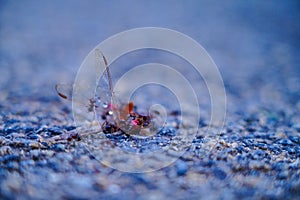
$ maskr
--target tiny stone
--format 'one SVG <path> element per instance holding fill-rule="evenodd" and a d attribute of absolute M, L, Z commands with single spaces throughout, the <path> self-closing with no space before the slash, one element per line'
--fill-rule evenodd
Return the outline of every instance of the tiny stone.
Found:
<path fill-rule="evenodd" d="M 27 136 L 29 139 L 34 140 L 38 139 L 38 136 L 35 134 L 29 134 L 31 135 Z"/>
<path fill-rule="evenodd" d="M 55 144 L 53 149 L 56 151 L 64 151 L 65 150 L 65 146 L 62 144 Z"/>
<path fill-rule="evenodd" d="M 178 160 L 176 163 L 177 171 L 177 175 L 181 176 L 186 174 L 186 173 L 188 169 L 187 165 L 184 161 Z"/>
<path fill-rule="evenodd" d="M 224 171 L 219 168 L 215 168 L 213 171 L 214 176 L 221 180 L 224 180 L 227 176 L 227 175 Z"/>
<path fill-rule="evenodd" d="M 12 150 L 10 146 L 4 146 L 0 147 L 0 156 L 4 156 L 8 154 L 11 154 Z"/>
<path fill-rule="evenodd" d="M 114 193 L 119 193 L 120 189 L 120 187 L 119 186 L 115 184 L 110 184 L 112 185 L 109 185 L 108 189 L 110 192 L 116 194 Z"/>
<path fill-rule="evenodd" d="M 299 132 L 300 132 L 300 123 L 296 123 L 298 124 L 293 124 L 293 126 L 292 127 Z"/>
<path fill-rule="evenodd" d="M 262 150 L 257 150 L 253 153 L 252 154 L 253 159 L 257 160 L 258 159 L 263 159 L 265 155 L 265 152 Z"/>
<path fill-rule="evenodd" d="M 29 151 L 31 152 L 31 157 L 32 155 L 33 160 L 38 160 L 40 156 L 40 150 L 34 149 L 36 150 Z"/>
<path fill-rule="evenodd" d="M 26 132 L 24 133 L 29 133 L 35 130 L 33 129 L 35 128 L 27 126 L 22 129 Z"/>
<path fill-rule="evenodd" d="M 237 148 L 238 147 L 238 143 L 235 142 L 230 145 L 234 148 Z"/>
<path fill-rule="evenodd" d="M 251 160 L 249 163 L 249 168 L 253 170 L 254 169 L 263 169 L 264 167 L 264 163 L 263 163 L 259 161 Z"/>
<path fill-rule="evenodd" d="M 289 136 L 289 139 L 293 142 L 297 144 L 300 144 L 300 137 L 294 136 Z"/>
<path fill-rule="evenodd" d="M 18 170 L 19 166 L 19 164 L 17 162 L 13 161 L 14 162 L 9 162 L 6 164 L 6 168 L 9 170 Z"/>
<path fill-rule="evenodd" d="M 17 155 L 11 154 L 12 155 L 8 155 L 4 156 L 4 164 L 6 162 L 15 161 L 19 161 L 20 159 L 21 158 Z"/>
<path fill-rule="evenodd" d="M 29 146 L 31 149 L 38 149 L 40 146 L 41 145 L 37 142 L 32 142 L 34 143 L 30 143 Z"/>
<path fill-rule="evenodd" d="M 4 132 L 8 134 L 12 133 L 17 131 L 17 130 L 11 127 L 8 127 L 4 129 Z"/>
<path fill-rule="evenodd" d="M 277 177 L 277 178 L 282 179 L 286 179 L 288 176 L 288 171 L 285 170 L 285 171 L 280 172 Z"/>
<path fill-rule="evenodd" d="M 291 140 L 287 139 L 281 139 L 281 140 L 277 142 L 280 144 L 281 144 L 285 146 L 289 145 L 293 145 L 293 142 Z"/>
<path fill-rule="evenodd" d="M 53 127 L 46 129 L 53 135 L 59 135 L 63 134 L 63 130 L 61 128 L 57 127 Z"/>

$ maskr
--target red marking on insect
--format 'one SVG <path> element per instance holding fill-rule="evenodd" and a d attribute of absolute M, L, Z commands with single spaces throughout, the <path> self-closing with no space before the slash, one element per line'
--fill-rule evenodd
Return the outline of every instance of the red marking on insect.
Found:
<path fill-rule="evenodd" d="M 121 109 L 116 110 L 116 112 L 119 112 L 119 118 L 117 121 L 113 121 L 111 122 L 107 120 L 102 124 L 102 129 L 104 133 L 110 133 L 114 132 L 121 131 L 127 134 L 129 133 L 132 134 L 136 134 L 142 129 L 148 128 L 150 126 L 151 122 L 151 117 L 149 116 L 145 116 L 140 114 L 135 111 L 133 102 L 129 102 L 129 103 L 122 106 Z M 114 109 L 109 109 L 104 113 L 106 113 L 104 118 L 106 119 L 114 110 Z M 112 104 L 112 108 L 116 108 L 115 109 L 120 108 L 113 105 Z"/>
<path fill-rule="evenodd" d="M 108 105 L 109 110 L 110 109 L 117 109 L 117 107 L 110 103 Z"/>

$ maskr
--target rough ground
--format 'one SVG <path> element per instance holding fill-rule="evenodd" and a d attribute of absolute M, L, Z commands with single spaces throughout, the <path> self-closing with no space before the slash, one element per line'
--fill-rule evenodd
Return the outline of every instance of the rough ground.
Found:
<path fill-rule="evenodd" d="M 62 105 L 60 101 L 50 100 L 30 100 L 26 99 L 21 103 L 17 100 L 11 99 L 8 103 L 1 103 L 0 155 L 1 197 L 10 199 L 21 198 L 29 199 L 33 198 L 42 199 L 49 197 L 56 199 L 67 198 L 83 199 L 88 198 L 99 198 L 122 199 L 123 197 L 140 199 L 175 198 L 183 199 L 188 198 L 205 198 L 218 199 L 247 198 L 251 197 L 269 199 L 295 199 L 300 193 L 300 161 L 300 139 L 299 135 L 300 127 L 298 110 L 287 113 L 280 111 L 260 110 L 250 115 L 241 113 L 235 114 L 232 121 L 228 120 L 223 133 L 216 147 L 212 152 L 206 154 L 201 150 L 211 142 L 215 142 L 214 138 L 201 134 L 196 137 L 186 153 L 173 164 L 155 172 L 140 174 L 123 173 L 105 166 L 95 159 L 87 150 L 81 141 L 73 140 L 48 140 L 64 134 L 68 130 L 74 129 L 69 114 L 70 110 Z M 163 134 L 154 141 L 158 144 L 163 143 L 168 134 Z M 131 141 L 126 138 L 117 139 L 124 144 Z M 207 126 L 202 122 L 201 127 Z"/>
<path fill-rule="evenodd" d="M 252 2 L 245 4 L 231 1 L 220 7 L 207 2 L 202 5 L 195 3 L 173 5 L 175 11 L 168 10 L 171 2 L 158 5 L 150 4 L 145 7 L 135 2 L 128 8 L 128 4 L 115 6 L 109 3 L 92 5 L 77 2 L 71 10 L 67 12 L 69 5 L 56 2 L 42 4 L 30 1 L 28 8 L 24 5 L 0 0 L 0 62 L 1 81 L 0 106 L 0 199 L 170 199 L 297 199 L 300 195 L 300 117 L 299 24 L 299 2 L 291 1 L 286 4 Z M 60 100 L 54 92 L 54 83 L 71 80 L 84 56 L 99 42 L 114 33 L 137 26 L 163 26 L 173 28 L 186 33 L 205 45 L 219 67 L 226 87 L 228 108 L 225 124 L 219 139 L 214 136 L 214 128 L 210 135 L 205 132 L 210 117 L 204 113 L 199 122 L 199 131 L 186 152 L 174 163 L 157 171 L 148 173 L 124 173 L 102 164 L 88 151 L 85 140 L 76 138 L 69 140 L 65 137 L 67 132 L 75 129 L 72 118 L 70 105 Z M 130 137 L 109 135 L 108 137 L 129 151 L 134 151 L 142 146 L 149 149 L 169 144 L 176 132 L 166 130 L 150 141 L 138 141 Z M 176 153 L 182 141 L 175 142 L 173 148 L 168 155 L 176 157 Z M 149 17 L 144 19 L 125 10 L 124 7 Z M 161 15 L 148 12 L 148 7 Z M 106 10 L 113 10 L 114 14 L 107 15 Z M 211 152 L 207 150 L 216 143 L 215 147 Z M 123 160 L 115 157 L 110 159 Z M 84 36 L 87 40 L 81 41 Z"/>

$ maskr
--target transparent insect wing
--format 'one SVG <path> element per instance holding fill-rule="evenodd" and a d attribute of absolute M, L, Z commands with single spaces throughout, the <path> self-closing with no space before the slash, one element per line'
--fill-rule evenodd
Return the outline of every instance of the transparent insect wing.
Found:
<path fill-rule="evenodd" d="M 71 102 L 72 101 L 72 97 L 73 85 L 71 84 L 56 84 L 55 88 L 58 95 L 62 98 L 67 100 Z M 80 102 L 78 102 L 85 111 L 86 109 L 86 112 L 94 112 L 94 109 L 96 105 L 96 101 L 97 99 L 93 97 L 85 97 L 85 96 L 81 98 Z"/>
<path fill-rule="evenodd" d="M 106 107 L 105 105 L 111 103 L 112 99 L 112 97 L 109 91 L 108 87 L 107 82 L 104 77 L 106 75 L 103 75 L 100 79 L 98 85 L 98 87 L 96 89 L 96 93 L 95 95 L 96 99 L 100 99 L 98 103 L 102 102 L 100 103 L 105 104 L 102 106 Z"/>
<path fill-rule="evenodd" d="M 112 78 L 111 76 L 109 67 L 106 59 L 102 52 L 96 48 L 95 53 L 95 65 L 100 69 L 104 70 L 102 74 L 100 74 L 95 94 L 96 104 L 96 112 L 98 120 L 101 124 L 105 121 L 117 121 L 119 114 L 119 110 L 120 104 L 116 97 L 115 96 L 113 89 L 113 85 Z"/>
<path fill-rule="evenodd" d="M 95 52 L 95 67 L 100 70 L 104 70 L 102 74 L 98 74 L 100 75 L 98 82 L 98 84 L 96 90 L 96 95 L 104 104 L 104 102 L 108 103 L 112 101 L 113 92 L 113 88 L 112 79 L 110 74 L 110 70 L 106 59 L 102 52 L 98 49 L 96 49 Z"/>

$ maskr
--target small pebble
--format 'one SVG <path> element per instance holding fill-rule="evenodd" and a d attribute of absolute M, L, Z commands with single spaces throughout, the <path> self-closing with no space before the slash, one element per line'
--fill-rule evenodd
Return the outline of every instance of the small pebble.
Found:
<path fill-rule="evenodd" d="M 285 170 L 281 172 L 277 175 L 278 180 L 279 179 L 286 179 L 287 178 L 289 174 L 288 171 Z"/>
<path fill-rule="evenodd" d="M 4 146 L 0 147 L 0 156 L 4 156 L 8 154 L 11 154 L 12 150 L 10 146 Z"/>
<path fill-rule="evenodd" d="M 278 141 L 278 143 L 284 145 L 285 146 L 289 145 L 293 145 L 293 142 L 291 140 L 287 139 L 282 139 Z"/>
<path fill-rule="evenodd" d="M 61 152 L 65 150 L 65 145 L 61 144 L 56 144 L 52 147 L 54 151 Z"/>
<path fill-rule="evenodd" d="M 110 184 L 108 188 L 109 192 L 110 192 L 114 194 L 115 194 L 119 193 L 120 189 L 120 187 L 119 186 L 115 184 L 111 184 L 111 186 Z"/>
<path fill-rule="evenodd" d="M 177 175 L 181 176 L 186 174 L 187 170 L 188 172 L 188 167 L 186 163 L 186 162 L 179 160 L 177 162 L 176 160 L 177 174 Z"/>
<path fill-rule="evenodd" d="M 231 144 L 232 148 L 237 148 L 238 147 L 238 143 L 235 142 Z"/>
<path fill-rule="evenodd" d="M 224 180 L 227 176 L 226 171 L 225 173 L 222 169 L 218 168 L 214 168 L 213 171 L 213 175 L 217 178 L 221 180 Z"/>
<path fill-rule="evenodd" d="M 260 159 L 260 160 L 264 158 L 265 154 L 266 153 L 262 150 L 257 150 L 253 152 L 252 155 L 253 159 L 257 160 Z"/>
<path fill-rule="evenodd" d="M 29 147 L 32 149 L 38 149 L 40 146 L 41 145 L 37 142 L 33 142 L 29 144 Z"/>
<path fill-rule="evenodd" d="M 296 144 L 300 144 L 300 136 L 289 136 L 288 138 L 293 142 Z"/>
<path fill-rule="evenodd" d="M 2 158 L 4 158 L 3 161 L 5 163 L 13 161 L 19 161 L 20 159 L 20 157 L 19 156 L 14 154 L 9 154 L 11 155 L 7 155 Z"/>
<path fill-rule="evenodd" d="M 46 130 L 48 131 L 53 135 L 60 135 L 64 133 L 62 129 L 58 127 L 51 127 Z"/>

